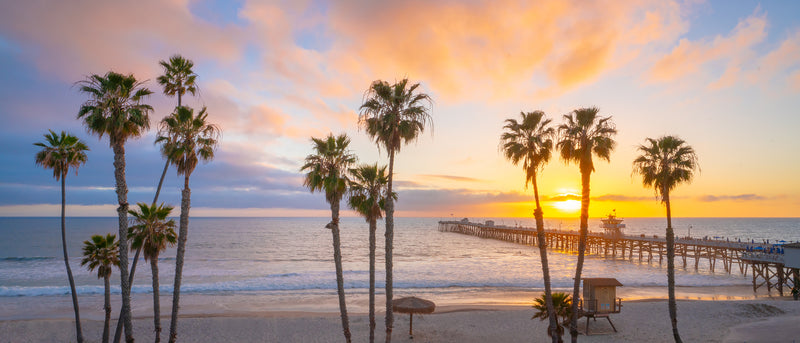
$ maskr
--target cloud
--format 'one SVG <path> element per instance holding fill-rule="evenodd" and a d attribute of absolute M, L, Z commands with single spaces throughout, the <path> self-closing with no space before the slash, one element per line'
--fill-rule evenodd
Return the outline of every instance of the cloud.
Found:
<path fill-rule="evenodd" d="M 561 201 L 574 200 L 581 201 L 581 195 L 573 194 L 559 194 L 561 195 L 551 196 L 542 196 L 541 199 L 543 201 L 550 201 L 554 202 Z"/>
<path fill-rule="evenodd" d="M 403 211 L 424 211 L 440 209 L 445 210 L 466 205 L 479 205 L 491 203 L 505 203 L 531 201 L 532 197 L 518 192 L 508 192 L 486 191 L 462 189 L 413 189 L 399 191 L 398 208 L 402 207 Z"/>
<path fill-rule="evenodd" d="M 722 75 L 709 85 L 713 88 L 719 88 L 729 86 L 734 83 L 743 65 L 750 63 L 754 55 L 753 48 L 767 37 L 767 21 L 766 15 L 757 8 L 752 15 L 740 21 L 734 29 L 726 36 L 716 36 L 713 40 L 703 39 L 692 41 L 685 38 L 680 40 L 677 46 L 673 48 L 671 52 L 657 61 L 650 71 L 650 81 L 657 82 L 663 82 L 674 81 L 688 76 L 697 74 L 706 63 L 727 62 Z"/>
<path fill-rule="evenodd" d="M 468 182 L 479 182 L 484 181 L 479 179 L 468 177 L 451 175 L 433 174 L 422 174 L 421 177 L 437 179 L 441 179 L 453 181 Z"/>
<path fill-rule="evenodd" d="M 569 2 L 552 0 L 532 3 L 511 1 L 445 1 L 429 2 L 419 1 L 385 2 L 343 1 L 331 5 L 328 12 L 334 41 L 326 53 L 337 67 L 357 74 L 374 75 L 389 80 L 407 75 L 414 79 L 426 80 L 434 91 L 447 98 L 466 94 L 487 97 L 502 97 L 514 94 L 535 75 L 544 74 L 550 82 L 558 87 L 572 87 L 595 78 L 610 68 L 616 68 L 615 56 L 626 55 L 646 44 L 672 38 L 686 28 L 679 6 L 672 2 L 654 1 L 628 2 Z M 638 29 L 634 35 L 630 33 L 632 27 Z M 475 84 L 484 85 L 476 92 Z"/>
<path fill-rule="evenodd" d="M 699 197 L 698 200 L 702 202 L 732 201 L 751 201 L 766 200 L 766 197 L 754 194 L 740 194 L 738 195 L 721 195 L 717 196 L 713 195 L 707 195 Z"/>
<path fill-rule="evenodd" d="M 615 194 L 609 194 L 605 195 L 593 197 L 592 196 L 592 200 L 597 201 L 602 201 L 625 202 L 632 202 L 641 201 L 652 200 L 655 198 L 653 197 L 634 196 L 630 196 Z"/>
<path fill-rule="evenodd" d="M 0 29 L 7 34 L 7 38 L 24 47 L 24 55 L 34 61 L 43 74 L 53 74 L 68 82 L 73 82 L 88 73 L 103 73 L 111 68 L 120 72 L 133 72 L 138 75 L 153 75 L 158 69 L 156 61 L 177 52 L 190 56 L 201 56 L 231 63 L 240 56 L 239 39 L 242 35 L 240 29 L 234 26 L 218 27 L 197 18 L 188 10 L 188 1 L 176 0 L 171 1 L 145 0 L 133 2 L 100 1 L 79 3 L 32 0 L 22 2 L 4 3 L 0 12 Z"/>

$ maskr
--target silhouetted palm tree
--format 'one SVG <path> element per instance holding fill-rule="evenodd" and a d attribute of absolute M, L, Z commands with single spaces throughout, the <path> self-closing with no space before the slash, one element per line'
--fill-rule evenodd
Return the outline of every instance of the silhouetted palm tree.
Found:
<path fill-rule="evenodd" d="M 428 123 L 433 123 L 430 114 L 431 97 L 424 93 L 416 93 L 419 83 L 408 85 L 408 79 L 404 79 L 392 85 L 382 80 L 375 80 L 365 94 L 366 99 L 360 108 L 359 124 L 363 126 L 368 134 L 379 147 L 383 147 L 389 155 L 389 163 L 388 192 L 393 193 L 393 182 L 394 160 L 395 154 L 399 152 L 403 144 L 415 140 L 424 130 Z M 390 342 L 393 325 L 392 301 L 393 293 L 393 257 L 394 215 L 394 201 L 391 197 L 387 199 L 385 210 L 386 218 L 385 248 L 386 252 L 386 343 Z"/>
<path fill-rule="evenodd" d="M 366 219 L 369 224 L 369 259 L 370 263 L 369 288 L 369 311 L 370 343 L 374 342 L 375 318 L 375 260 L 377 220 L 381 218 L 383 213 L 388 192 L 387 186 L 388 182 L 388 178 L 386 174 L 386 166 L 378 167 L 377 163 L 373 165 L 364 164 L 350 170 L 351 176 L 349 190 L 350 194 L 348 203 L 351 208 Z M 395 198 L 397 194 L 392 194 Z"/>
<path fill-rule="evenodd" d="M 98 270 L 97 277 L 104 279 L 104 306 L 105 314 L 103 336 L 103 343 L 109 343 L 109 327 L 111 311 L 110 298 L 110 278 L 112 271 L 112 266 L 119 266 L 120 261 L 118 257 L 119 247 L 114 234 L 109 234 L 105 236 L 99 235 L 93 235 L 90 240 L 84 241 L 83 254 L 84 257 L 81 262 L 81 266 L 87 266 L 89 271 Z"/>
<path fill-rule="evenodd" d="M 564 116 L 565 123 L 558 126 L 559 138 L 557 145 L 561 158 L 567 163 L 573 162 L 579 165 L 581 176 L 582 194 L 580 218 L 580 229 L 578 251 L 578 258 L 574 280 L 572 318 L 570 326 L 571 342 L 577 342 L 577 336 L 578 304 L 581 276 L 588 232 L 588 212 L 590 200 L 590 180 L 591 174 L 594 170 L 593 155 L 606 161 L 610 161 L 610 155 L 616 144 L 613 137 L 617 132 L 610 117 L 598 117 L 599 108 L 580 108 Z"/>
<path fill-rule="evenodd" d="M 507 159 L 517 166 L 521 162 L 526 176 L 525 183 L 526 189 L 529 183 L 533 185 L 536 208 L 534 212 L 537 228 L 537 241 L 541 260 L 545 292 L 544 296 L 547 307 L 551 313 L 548 333 L 553 339 L 554 343 L 560 340 L 560 334 L 554 335 L 558 327 L 558 320 L 554 311 L 551 290 L 551 282 L 547 257 L 543 218 L 543 212 L 540 205 L 537 179 L 538 173 L 550 159 L 553 146 L 553 137 L 556 131 L 549 125 L 551 120 L 545 118 L 545 113 L 541 111 L 527 112 L 520 112 L 521 122 L 514 119 L 506 119 L 505 131 L 501 136 L 502 151 Z"/>
<path fill-rule="evenodd" d="M 531 318 L 534 319 L 538 318 L 543 321 L 556 316 L 560 321 L 557 320 L 556 329 L 548 333 L 556 342 L 561 343 L 563 342 L 562 337 L 564 333 L 564 328 L 563 326 L 568 324 L 571 318 L 572 308 L 572 299 L 568 294 L 561 292 L 556 292 L 552 294 L 552 306 L 545 305 L 545 301 L 544 296 L 534 299 L 534 303 L 533 308 L 539 311 Z M 555 310 L 550 310 L 551 307 Z"/>
<path fill-rule="evenodd" d="M 65 216 L 65 178 L 71 166 L 77 172 L 79 166 L 85 164 L 87 160 L 86 152 L 90 149 L 76 137 L 62 131 L 60 135 L 49 129 L 49 134 L 44 135 L 46 141 L 44 143 L 38 142 L 33 144 L 35 145 L 44 148 L 36 154 L 35 159 L 36 164 L 48 169 L 52 169 L 54 178 L 61 181 L 61 227 L 62 247 L 67 274 L 70 287 L 75 315 L 76 330 L 78 342 L 83 342 L 83 338 L 80 319 L 78 300 L 73 276 L 69 262 L 66 241 Z"/>
<path fill-rule="evenodd" d="M 152 93 L 149 89 L 142 87 L 142 82 L 137 81 L 133 75 L 124 75 L 111 71 L 102 76 L 94 74 L 90 76 L 85 80 L 79 81 L 80 91 L 88 95 L 89 99 L 81 107 L 77 117 L 83 121 L 88 130 L 101 138 L 106 135 L 109 137 L 109 143 L 114 152 L 114 164 L 117 196 L 119 205 L 117 210 L 119 219 L 119 253 L 122 301 L 122 308 L 121 313 L 125 330 L 126 341 L 133 342 L 130 300 L 130 285 L 128 277 L 128 267 L 127 214 L 128 210 L 127 193 L 127 185 L 125 177 L 125 144 L 128 139 L 141 136 L 150 126 L 149 117 L 152 107 L 141 102 L 144 98 Z"/>
<path fill-rule="evenodd" d="M 169 132 L 175 133 L 176 140 L 170 142 L 168 137 L 159 136 L 157 142 L 164 142 L 165 146 L 164 150 L 170 161 L 176 168 L 179 175 L 184 175 L 184 187 L 182 191 L 181 212 L 180 216 L 176 263 L 175 280 L 173 290 L 173 300 L 171 317 L 169 342 L 174 343 L 177 338 L 177 325 L 180 296 L 180 289 L 187 237 L 190 205 L 190 194 L 189 181 L 192 173 L 200 160 L 209 161 L 214 158 L 214 151 L 218 143 L 220 129 L 215 125 L 207 122 L 207 115 L 205 107 L 195 116 L 193 109 L 182 106 L 176 108 L 175 112 L 162 120 L 162 125 L 169 128 Z"/>
<path fill-rule="evenodd" d="M 164 251 L 169 246 L 174 246 L 177 240 L 177 236 L 174 230 L 176 225 L 174 219 L 166 220 L 173 208 L 172 206 L 166 206 L 162 204 L 158 206 L 154 205 L 149 206 L 142 202 L 138 203 L 138 209 L 130 210 L 129 213 L 133 218 L 135 225 L 130 228 L 131 242 L 131 247 L 140 250 L 144 250 L 144 259 L 150 262 L 152 275 L 152 280 L 154 311 L 154 320 L 155 342 L 160 342 L 160 334 L 162 330 L 160 322 L 159 279 L 158 260 L 160 253 Z"/>
<path fill-rule="evenodd" d="M 674 233 L 671 222 L 670 192 L 676 188 L 678 184 L 691 182 L 695 171 L 698 170 L 698 159 L 692 147 L 686 144 L 683 140 L 676 136 L 664 136 L 657 139 L 647 138 L 647 145 L 639 145 L 638 149 L 642 154 L 633 161 L 633 173 L 641 175 L 644 187 L 652 187 L 661 201 L 666 207 L 667 226 L 666 230 L 668 269 L 668 283 L 669 313 L 675 342 L 681 342 L 677 324 L 677 314 L 675 294 L 674 252 Z"/>
<path fill-rule="evenodd" d="M 351 342 L 351 334 L 349 328 L 349 321 L 346 308 L 343 280 L 343 273 L 339 224 L 340 201 L 347 190 L 348 182 L 347 172 L 350 166 L 356 162 L 356 157 L 349 150 L 350 138 L 345 134 L 334 136 L 330 134 L 324 139 L 311 137 L 314 153 L 305 157 L 305 162 L 299 171 L 307 173 L 304 178 L 303 185 L 309 188 L 311 192 L 324 192 L 326 200 L 330 205 L 331 211 L 331 221 L 326 227 L 331 229 L 333 238 L 334 258 L 336 273 L 340 312 L 344 336 L 347 342 Z"/>

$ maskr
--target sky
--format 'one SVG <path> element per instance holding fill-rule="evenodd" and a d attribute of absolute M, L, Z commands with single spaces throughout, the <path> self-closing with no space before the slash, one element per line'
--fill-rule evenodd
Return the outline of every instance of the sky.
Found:
<path fill-rule="evenodd" d="M 558 125 L 565 114 L 582 107 L 599 107 L 601 116 L 610 116 L 618 131 L 610 161 L 596 161 L 591 180 L 590 217 L 601 217 L 615 209 L 623 217 L 662 217 L 666 209 L 631 170 L 639 146 L 648 137 L 677 134 L 696 150 L 701 169 L 690 184 L 682 184 L 672 194 L 672 215 L 678 217 L 800 217 L 800 33 L 800 1 L 550 1 L 420 1 L 226 1 L 218 0 L 54 1 L 0 1 L 0 165 L 0 216 L 60 216 L 60 186 L 49 171 L 35 165 L 34 156 L 48 129 L 71 132 L 89 145 L 88 162 L 66 178 L 69 216 L 116 216 L 112 153 L 107 140 L 91 135 L 77 118 L 79 106 L 87 99 L 74 84 L 90 75 L 113 71 L 133 74 L 155 93 L 144 101 L 153 106 L 152 127 L 173 110 L 177 99 L 166 96 L 155 80 L 163 71 L 157 62 L 178 53 L 194 62 L 199 93 L 183 99 L 187 106 L 208 108 L 209 120 L 222 128 L 222 139 L 213 162 L 199 165 L 191 177 L 192 216 L 329 216 L 324 196 L 304 189 L 299 168 L 312 149 L 310 138 L 345 133 L 352 137 L 351 149 L 363 163 L 388 163 L 388 157 L 358 126 L 359 108 L 371 81 L 410 79 L 434 99 L 430 111 L 433 124 L 415 142 L 402 147 L 395 164 L 398 216 L 455 217 L 532 217 L 533 189 L 526 188 L 523 169 L 506 161 L 498 148 L 505 118 L 517 118 L 521 111 L 542 110 Z M 579 215 L 580 175 L 578 166 L 564 163 L 555 155 L 538 176 L 545 217 L 571 217 Z M 164 162 L 155 143 L 155 129 L 126 144 L 128 203 L 151 202 Z M 179 208 L 182 179 L 171 168 L 160 199 Z"/>

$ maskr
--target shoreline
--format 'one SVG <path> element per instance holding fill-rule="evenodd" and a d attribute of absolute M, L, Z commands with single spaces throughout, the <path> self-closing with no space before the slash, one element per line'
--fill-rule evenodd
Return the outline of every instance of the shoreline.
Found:
<path fill-rule="evenodd" d="M 213 294 L 197 293 L 183 294 L 181 301 L 181 315 L 194 316 L 204 315 L 223 316 L 232 314 L 245 315 L 256 315 L 260 313 L 339 313 L 338 299 L 334 290 L 314 290 L 308 291 L 246 292 Z M 516 288 L 474 287 L 470 288 L 427 289 L 395 289 L 395 298 L 415 296 L 435 301 L 437 309 L 454 308 L 499 309 L 530 308 L 533 299 L 541 295 L 541 290 L 528 290 Z M 57 296 L 0 297 L 0 320 L 72 319 L 74 315 L 70 295 Z M 768 294 L 752 293 L 752 286 L 676 286 L 677 301 L 773 300 L 782 298 L 776 293 Z M 667 288 L 662 286 L 624 287 L 618 289 L 618 296 L 623 299 L 623 304 L 637 302 L 657 302 L 667 299 Z M 103 320 L 103 294 L 98 294 L 78 295 L 82 319 Z M 368 293 L 363 290 L 347 289 L 346 293 L 348 313 L 368 314 Z M 135 318 L 152 317 L 152 293 L 139 293 L 132 295 L 132 313 Z M 172 294 L 161 292 L 161 313 L 171 312 Z M 385 302 L 382 289 L 377 289 L 375 310 L 381 313 Z M 119 294 L 111 294 L 113 314 L 119 310 Z M 554 292 L 566 292 L 571 295 L 571 290 L 554 288 Z"/>

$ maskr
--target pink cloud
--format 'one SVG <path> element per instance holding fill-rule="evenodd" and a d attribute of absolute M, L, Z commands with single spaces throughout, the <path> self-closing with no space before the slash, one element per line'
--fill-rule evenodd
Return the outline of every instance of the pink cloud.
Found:
<path fill-rule="evenodd" d="M 230 62 L 238 58 L 240 52 L 235 41 L 239 30 L 234 27 L 219 28 L 198 19 L 189 12 L 187 1 L 169 1 L 145 0 L 132 2 L 120 1 L 83 1 L 79 2 L 30 0 L 14 2 L 13 6 L 4 6 L 0 14 L 0 28 L 9 34 L 9 38 L 26 47 L 24 54 L 33 60 L 44 74 L 53 74 L 67 82 L 74 82 L 89 73 L 103 73 L 110 69 L 122 72 L 132 72 L 142 79 L 151 78 L 161 71 L 156 62 L 174 53 L 217 59 Z"/>
<path fill-rule="evenodd" d="M 752 15 L 739 22 L 728 36 L 716 36 L 712 41 L 705 40 L 691 41 L 687 39 L 681 39 L 676 47 L 667 55 L 656 62 L 650 72 L 650 80 L 657 82 L 673 81 L 698 72 L 704 64 L 720 61 L 728 62 L 725 70 L 721 76 L 710 85 L 715 88 L 728 86 L 735 82 L 738 72 L 742 65 L 750 61 L 753 56 L 752 48 L 762 42 L 767 35 L 766 30 L 767 23 L 766 16 L 757 9 Z"/>

